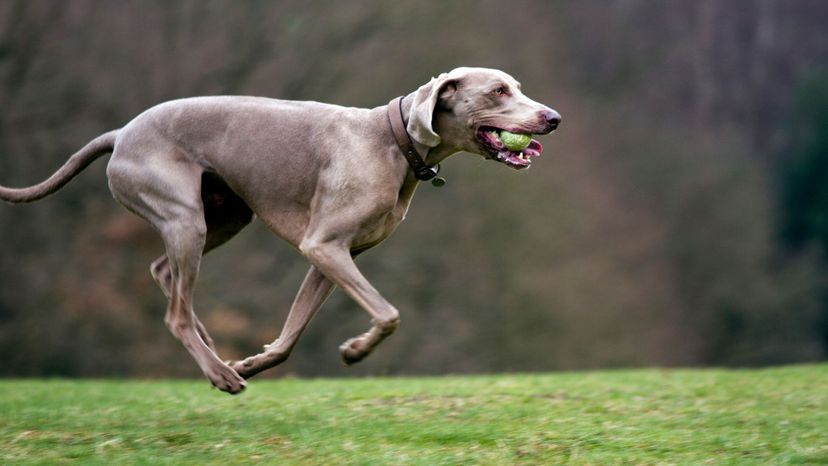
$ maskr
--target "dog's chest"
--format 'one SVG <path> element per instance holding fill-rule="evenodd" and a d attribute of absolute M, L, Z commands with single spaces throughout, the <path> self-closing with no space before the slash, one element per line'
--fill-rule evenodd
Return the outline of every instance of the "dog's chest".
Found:
<path fill-rule="evenodd" d="M 410 205 L 411 197 L 401 195 L 390 208 L 383 209 L 373 220 L 366 222 L 352 243 L 352 249 L 368 249 L 378 244 L 390 236 L 404 219 Z"/>

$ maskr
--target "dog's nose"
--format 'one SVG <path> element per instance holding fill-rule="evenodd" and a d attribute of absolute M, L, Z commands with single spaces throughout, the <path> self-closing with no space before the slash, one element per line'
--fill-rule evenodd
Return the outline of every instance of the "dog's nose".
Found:
<path fill-rule="evenodd" d="M 560 114 L 556 111 L 552 109 L 548 109 L 543 112 L 543 117 L 547 123 L 547 124 L 551 131 L 556 129 L 561 122 L 561 118 Z"/>

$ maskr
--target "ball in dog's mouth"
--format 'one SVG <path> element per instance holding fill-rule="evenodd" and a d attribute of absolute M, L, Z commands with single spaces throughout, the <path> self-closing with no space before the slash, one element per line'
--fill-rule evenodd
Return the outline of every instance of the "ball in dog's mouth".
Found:
<path fill-rule="evenodd" d="M 539 157 L 543 149 L 539 141 L 532 139 L 531 134 L 523 133 L 515 133 L 500 129 L 490 127 L 478 129 L 478 138 L 481 142 L 485 151 L 494 159 L 516 169 L 528 168 L 531 164 L 531 157 Z"/>

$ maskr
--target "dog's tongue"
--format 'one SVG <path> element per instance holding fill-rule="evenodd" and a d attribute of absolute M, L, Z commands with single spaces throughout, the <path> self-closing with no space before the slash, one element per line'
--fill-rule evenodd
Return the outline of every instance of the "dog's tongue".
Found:
<path fill-rule="evenodd" d="M 527 147 L 523 150 L 524 154 L 534 156 L 539 156 L 543 150 L 541 143 L 537 140 L 533 139 Z"/>
<path fill-rule="evenodd" d="M 541 143 L 538 141 L 533 139 L 525 149 L 518 151 L 512 151 L 504 148 L 503 152 L 512 155 L 516 156 L 522 153 L 527 156 L 539 156 L 543 149 Z"/>
<path fill-rule="evenodd" d="M 542 145 L 538 141 L 533 139 L 526 148 L 521 151 L 512 151 L 507 149 L 501 152 L 501 155 L 512 165 L 516 167 L 528 167 L 531 163 L 531 157 L 536 157 L 540 155 L 542 151 Z"/>

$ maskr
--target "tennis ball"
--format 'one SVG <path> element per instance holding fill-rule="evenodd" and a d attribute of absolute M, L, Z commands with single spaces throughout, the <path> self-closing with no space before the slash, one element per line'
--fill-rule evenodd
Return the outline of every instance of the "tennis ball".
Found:
<path fill-rule="evenodd" d="M 514 133 L 504 130 L 502 130 L 499 136 L 506 148 L 512 151 L 519 151 L 525 149 L 532 141 L 531 135 Z"/>

